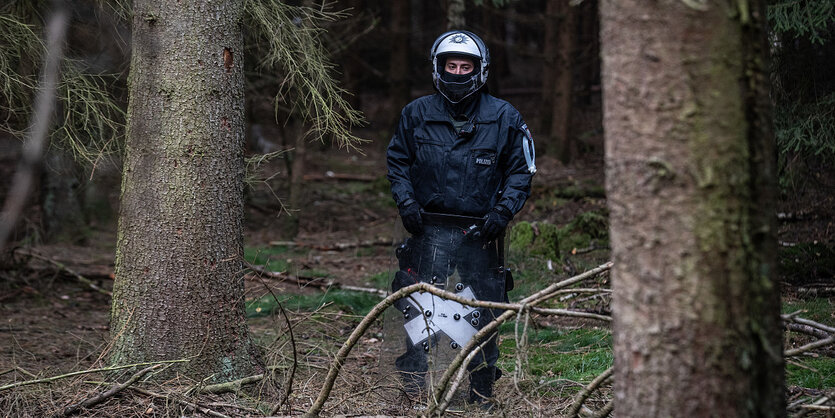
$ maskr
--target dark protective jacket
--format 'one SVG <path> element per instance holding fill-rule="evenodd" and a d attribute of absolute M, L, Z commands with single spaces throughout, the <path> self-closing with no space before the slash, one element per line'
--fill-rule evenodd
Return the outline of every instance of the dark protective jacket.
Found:
<path fill-rule="evenodd" d="M 523 149 L 523 142 L 530 134 L 519 112 L 507 102 L 483 92 L 464 112 L 469 122 L 457 133 L 452 117 L 452 108 L 441 95 L 437 93 L 419 98 L 404 107 L 395 133 L 389 145 L 387 155 L 388 175 L 394 199 L 399 208 L 416 201 L 425 211 L 475 216 L 482 216 L 498 205 L 515 214 L 522 208 L 529 195 L 532 176 Z"/>

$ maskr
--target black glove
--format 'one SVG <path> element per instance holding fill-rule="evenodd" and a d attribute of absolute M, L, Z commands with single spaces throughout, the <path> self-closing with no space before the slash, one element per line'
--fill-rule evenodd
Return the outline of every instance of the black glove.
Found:
<path fill-rule="evenodd" d="M 413 201 L 412 202 L 404 206 L 399 209 L 402 222 L 406 230 L 413 235 L 417 236 L 423 234 L 423 225 L 420 210 L 420 205 Z"/>
<path fill-rule="evenodd" d="M 481 231 L 482 238 L 486 241 L 491 241 L 495 239 L 504 231 L 512 217 L 512 213 L 501 205 L 494 208 L 484 216 L 485 221 Z"/>

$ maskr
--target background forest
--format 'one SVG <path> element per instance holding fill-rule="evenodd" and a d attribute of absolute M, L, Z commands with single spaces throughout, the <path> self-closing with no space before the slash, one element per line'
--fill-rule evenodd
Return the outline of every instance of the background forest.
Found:
<path fill-rule="evenodd" d="M 385 177 L 385 150 L 403 105 L 432 91 L 429 49 L 437 36 L 449 28 L 465 28 L 481 36 L 492 52 L 489 92 L 512 103 L 526 119 L 536 142 L 537 160 L 532 195 L 508 231 L 508 261 L 516 281 L 510 302 L 524 303 L 541 289 L 551 289 L 541 311 L 515 313 L 499 330 L 504 376 L 498 383 L 493 413 L 509 416 L 607 416 L 619 398 L 612 378 L 613 352 L 610 217 L 612 190 L 606 179 L 608 136 L 604 129 L 604 83 L 601 42 L 603 7 L 597 0 L 388 1 L 374 0 L 304 1 L 249 0 L 230 8 L 236 29 L 211 32 L 230 45 L 217 58 L 223 73 L 233 75 L 232 89 L 215 91 L 241 118 L 223 124 L 241 135 L 243 166 L 211 167 L 195 176 L 211 179 L 206 197 L 224 208 L 239 204 L 223 196 L 241 195 L 241 220 L 225 223 L 172 205 L 182 219 L 184 239 L 132 242 L 124 215 L 146 212 L 146 196 L 131 197 L 133 177 L 156 165 L 137 156 L 167 156 L 172 149 L 155 150 L 147 132 L 184 139 L 189 153 L 211 161 L 237 158 L 240 149 L 222 147 L 224 134 L 208 133 L 202 143 L 181 126 L 130 123 L 174 112 L 153 100 L 129 109 L 127 99 L 160 90 L 172 97 L 201 70 L 178 66 L 180 78 L 165 79 L 165 46 L 154 42 L 168 17 L 161 1 L 9 1 L 0 5 L 0 197 L 5 203 L 0 242 L 0 406 L 3 416 L 261 416 L 317 412 L 326 415 L 439 413 L 438 399 L 409 399 L 390 376 L 386 321 L 361 322 L 386 295 L 396 263 L 393 247 L 404 235 Z M 786 398 L 776 415 L 831 416 L 835 411 L 835 308 L 835 199 L 835 0 L 767 0 L 767 74 L 775 150 L 776 272 L 781 298 Z M 51 19 L 67 24 L 57 35 L 60 63 L 51 122 L 42 151 L 30 145 L 37 136 L 39 95 L 47 90 Z M 189 265 L 190 248 L 242 246 L 243 259 L 227 267 L 221 258 Z M 234 361 L 217 365 L 206 359 L 216 335 L 234 336 Z M 171 284 L 152 285 L 131 263 L 166 266 Z M 452 415 L 485 412 L 452 395 L 440 409 Z M 133 229 L 154 231 L 167 220 L 152 216 L 138 220 Z M 153 299 L 166 306 L 147 315 L 131 299 Z M 201 231 L 221 231 L 226 241 L 207 244 Z M 20 173 L 33 173 L 29 192 L 17 189 Z M 172 346 L 148 358 L 150 347 L 170 337 Z M 146 321 L 147 336 L 128 330 L 130 321 Z M 225 318 L 220 328 L 200 322 L 205 315 Z M 652 167 L 663 184 L 668 168 L 663 161 Z M 185 50 L 173 62 L 205 60 Z M 172 171 L 146 182 L 169 185 L 162 180 L 187 171 Z M 199 323 L 206 328 L 195 331 L 166 324 Z M 214 280 L 215 275 L 242 280 L 239 295 L 235 283 Z M 238 307 L 247 323 L 235 328 Z M 707 3 L 681 0 L 676 6 Z M 216 7 L 207 0 L 194 6 Z M 351 352 L 339 351 L 350 340 Z"/>

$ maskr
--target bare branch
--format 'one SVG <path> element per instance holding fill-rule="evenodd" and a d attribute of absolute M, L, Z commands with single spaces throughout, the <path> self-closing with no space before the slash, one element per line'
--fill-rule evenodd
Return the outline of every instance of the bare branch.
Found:
<path fill-rule="evenodd" d="M 583 403 L 591 394 L 595 390 L 605 382 L 612 377 L 614 368 L 612 366 L 598 376 L 577 394 L 567 414 L 568 417 L 577 417 Z"/>
<path fill-rule="evenodd" d="M 149 372 L 162 366 L 162 364 L 156 364 L 141 370 L 134 374 L 129 380 L 124 383 L 114 385 L 108 390 L 94 397 L 77 404 L 72 405 L 66 408 L 63 413 L 66 417 L 73 414 L 84 408 L 88 408 L 98 404 L 111 397 L 133 384 Z"/>
<path fill-rule="evenodd" d="M 797 348 L 785 351 L 784 355 L 787 356 L 796 356 L 796 355 L 835 343 L 835 336 L 832 336 L 825 339 L 816 341 Z"/>
<path fill-rule="evenodd" d="M 33 384 L 44 383 L 50 383 L 57 380 L 80 375 L 108 371 L 113 371 L 140 366 L 186 362 L 191 361 L 187 359 L 179 359 L 181 360 L 176 360 L 152 362 L 139 363 L 120 366 L 116 366 L 101 368 L 78 371 L 56 376 L 45 378 L 19 382 L 0 386 L 0 391 Z"/>

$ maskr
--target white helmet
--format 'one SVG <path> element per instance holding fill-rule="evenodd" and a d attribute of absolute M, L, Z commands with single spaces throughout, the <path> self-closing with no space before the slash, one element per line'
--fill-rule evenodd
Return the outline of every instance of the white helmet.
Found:
<path fill-rule="evenodd" d="M 444 33 L 437 38 L 432 47 L 430 57 L 432 64 L 433 83 L 439 92 L 452 103 L 457 103 L 479 90 L 487 81 L 490 59 L 488 48 L 478 36 L 468 31 L 457 30 Z M 445 72 L 444 68 L 447 56 L 464 56 L 473 58 L 476 68 L 465 81 L 454 81 L 444 80 L 442 76 Z"/>

